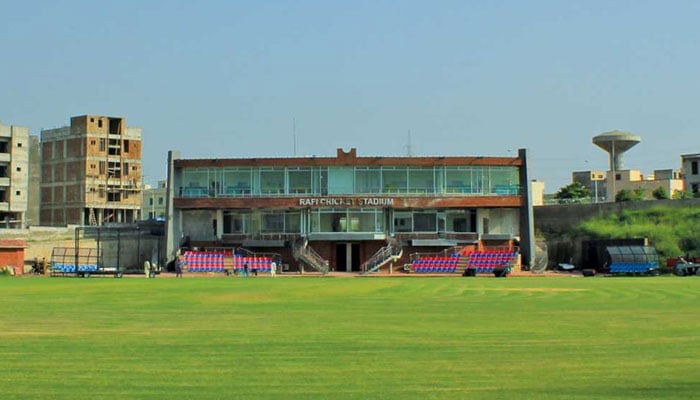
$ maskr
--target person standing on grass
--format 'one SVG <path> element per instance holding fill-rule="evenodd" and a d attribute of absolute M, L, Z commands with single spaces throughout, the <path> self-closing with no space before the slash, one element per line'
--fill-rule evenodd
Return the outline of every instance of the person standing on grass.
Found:
<path fill-rule="evenodd" d="M 244 263 L 243 276 L 246 277 L 248 276 L 249 269 L 248 267 L 248 263 L 246 263 L 248 262 Z"/>
<path fill-rule="evenodd" d="M 181 254 L 176 257 L 175 269 L 176 267 L 176 277 L 180 277 L 181 278 L 183 276 L 184 260 Z"/>
<path fill-rule="evenodd" d="M 274 278 L 276 275 L 276 264 L 273 260 L 270 265 L 270 273 L 272 278 Z"/>
<path fill-rule="evenodd" d="M 149 260 L 146 260 L 143 265 L 144 271 L 145 276 L 148 278 L 150 277 L 151 269 L 151 265 Z"/>

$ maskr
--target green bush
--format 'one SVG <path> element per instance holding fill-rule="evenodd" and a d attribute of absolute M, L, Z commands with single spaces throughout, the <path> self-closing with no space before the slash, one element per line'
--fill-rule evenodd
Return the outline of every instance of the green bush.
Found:
<path fill-rule="evenodd" d="M 688 254 L 694 257 L 700 256 L 700 209 L 693 207 L 674 208 L 658 206 L 643 210 L 628 210 L 595 218 L 584 222 L 578 226 L 577 233 L 595 239 L 648 238 L 662 259 L 675 257 L 684 254 Z"/>

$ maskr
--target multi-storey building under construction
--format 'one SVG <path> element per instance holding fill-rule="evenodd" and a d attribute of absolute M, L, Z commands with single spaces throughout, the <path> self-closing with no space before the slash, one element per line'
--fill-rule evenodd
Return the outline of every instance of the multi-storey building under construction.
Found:
<path fill-rule="evenodd" d="M 0 123 L 0 228 L 21 228 L 25 227 L 28 201 L 28 177 L 29 163 L 28 158 L 30 141 L 28 128 L 11 125 L 7 126 Z"/>
<path fill-rule="evenodd" d="M 125 118 L 89 115 L 71 117 L 70 126 L 41 131 L 42 176 L 41 191 L 41 225 L 58 226 L 69 224 L 88 225 L 102 225 L 110 222 L 131 223 L 140 218 L 142 169 L 141 157 L 142 145 L 140 128 L 127 127 Z"/>

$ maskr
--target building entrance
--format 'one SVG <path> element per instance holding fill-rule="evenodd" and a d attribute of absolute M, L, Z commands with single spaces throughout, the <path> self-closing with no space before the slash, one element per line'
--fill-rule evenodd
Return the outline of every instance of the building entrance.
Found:
<path fill-rule="evenodd" d="M 336 252 L 335 256 L 336 264 L 336 271 L 347 272 L 360 272 L 360 243 L 336 243 Z"/>

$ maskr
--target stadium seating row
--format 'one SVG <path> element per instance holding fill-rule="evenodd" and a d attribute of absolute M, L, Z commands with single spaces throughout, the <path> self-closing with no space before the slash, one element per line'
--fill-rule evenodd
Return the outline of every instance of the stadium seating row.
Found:
<path fill-rule="evenodd" d="M 259 272 L 270 272 L 271 265 L 274 260 L 270 257 L 247 256 L 235 255 L 231 257 L 231 253 L 220 252 L 187 251 L 183 254 L 188 272 L 224 272 L 228 269 L 232 269 L 237 272 L 243 271 L 247 263 L 248 271 L 256 270 Z M 232 259 L 231 265 L 225 265 L 225 260 L 226 256 Z"/>
<path fill-rule="evenodd" d="M 412 267 L 414 272 L 419 273 L 453 273 L 457 272 L 457 266 L 460 258 L 459 254 L 454 254 L 445 257 L 443 256 L 425 256 L 417 258 L 412 261 Z"/>
<path fill-rule="evenodd" d="M 610 264 L 610 273 L 616 274 L 617 273 L 646 273 L 657 268 L 656 263 L 650 262 L 614 262 Z"/>
<path fill-rule="evenodd" d="M 99 268 L 96 264 L 82 265 L 82 264 L 77 266 L 77 272 L 75 264 L 61 263 L 53 263 L 51 268 L 53 272 L 64 273 L 89 272 L 97 272 Z"/>
<path fill-rule="evenodd" d="M 488 274 L 493 273 L 494 269 L 506 268 L 512 265 L 517 259 L 517 252 L 509 250 L 492 250 L 488 251 L 470 252 L 467 267 L 469 269 L 474 269 L 478 273 L 483 273 Z"/>

